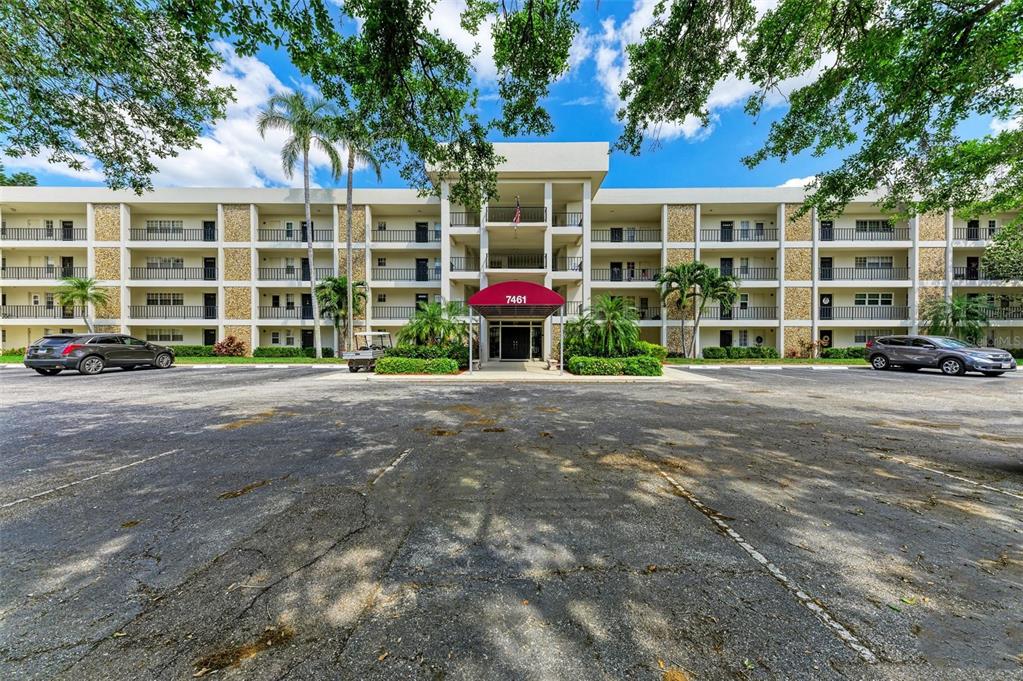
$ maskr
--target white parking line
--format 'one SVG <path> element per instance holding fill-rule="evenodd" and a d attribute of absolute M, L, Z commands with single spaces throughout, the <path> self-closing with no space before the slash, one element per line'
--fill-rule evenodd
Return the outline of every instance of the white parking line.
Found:
<path fill-rule="evenodd" d="M 79 480 L 68 483 L 10 502 L 0 505 L 0 509 L 6 508 L 60 491 L 100 477 L 104 476 L 166 456 L 179 451 L 178 449 L 173 449 L 159 454 L 148 457 L 95 474 Z"/>
<path fill-rule="evenodd" d="M 918 464 L 896 457 L 886 455 L 887 459 L 922 470 L 941 475 L 954 479 L 958 481 L 973 485 L 991 492 L 999 493 L 1016 499 L 1023 500 L 1023 495 L 1014 493 L 1009 491 L 994 487 L 950 473 Z"/>
<path fill-rule="evenodd" d="M 873 664 L 878 661 L 876 655 L 843 625 L 836 620 L 816 601 L 798 586 L 774 564 L 726 523 L 718 513 L 704 504 L 683 486 L 662 470 L 659 470 L 660 475 L 666 479 L 676 490 L 685 499 L 695 508 L 707 517 L 749 555 L 764 568 L 846 644 L 852 649 L 867 663 Z"/>
<path fill-rule="evenodd" d="M 401 453 L 398 457 L 370 482 L 371 486 L 376 484 L 384 475 L 392 470 L 403 461 L 402 460 L 410 454 L 413 450 L 412 448 L 408 448 Z"/>

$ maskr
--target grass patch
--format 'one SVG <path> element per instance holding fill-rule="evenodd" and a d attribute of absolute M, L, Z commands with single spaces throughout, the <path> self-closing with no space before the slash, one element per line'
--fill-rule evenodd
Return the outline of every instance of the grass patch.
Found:
<path fill-rule="evenodd" d="M 832 359 L 820 358 L 816 359 L 798 358 L 766 359 L 715 359 L 667 358 L 664 363 L 680 365 L 722 365 L 726 364 L 745 365 L 771 365 L 794 364 L 823 364 L 856 366 L 868 364 L 866 360 L 860 359 Z"/>
<path fill-rule="evenodd" d="M 346 359 L 326 358 L 319 359 L 304 357 L 248 357 L 214 356 L 212 357 L 175 357 L 175 363 L 183 365 L 188 364 L 347 364 Z"/>
<path fill-rule="evenodd" d="M 0 355 L 0 364 L 21 364 L 24 357 L 21 353 L 16 355 Z"/>

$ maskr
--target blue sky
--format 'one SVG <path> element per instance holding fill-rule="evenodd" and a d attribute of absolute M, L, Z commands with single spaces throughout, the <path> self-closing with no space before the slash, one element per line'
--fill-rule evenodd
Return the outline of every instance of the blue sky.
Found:
<path fill-rule="evenodd" d="M 772 159 L 751 170 L 742 165 L 741 158 L 760 147 L 772 122 L 785 113 L 785 101 L 778 96 L 756 122 L 745 114 L 742 107 L 751 89 L 747 83 L 731 79 L 716 86 L 710 100 L 713 122 L 706 129 L 694 121 L 663 130 L 660 143 L 636 156 L 614 151 L 604 187 L 774 186 L 800 180 L 837 165 L 841 155 L 835 151 L 821 159 L 804 154 L 783 164 Z M 227 118 L 214 124 L 202 138 L 202 148 L 183 151 L 179 157 L 159 163 L 161 170 L 153 180 L 156 186 L 278 186 L 295 184 L 281 171 L 278 154 L 281 140 L 260 141 L 253 122 L 259 108 L 271 94 L 288 89 L 309 87 L 283 54 L 267 50 L 252 58 L 240 58 L 224 45 L 225 65 L 215 80 L 235 88 L 237 101 L 229 108 Z M 585 0 L 577 18 L 584 27 L 572 48 L 572 70 L 553 86 L 546 104 L 556 128 L 550 136 L 506 139 L 495 136 L 494 141 L 607 141 L 613 143 L 622 130 L 615 117 L 618 84 L 626 69 L 624 46 L 639 39 L 640 30 L 649 23 L 655 0 Z M 476 38 L 465 33 L 457 23 L 462 0 L 438 0 L 430 25 L 467 51 L 477 41 L 482 47 L 475 61 L 483 115 L 492 115 L 497 109 L 493 64 L 486 31 Z M 8 168 L 34 171 L 44 185 L 102 185 L 102 172 L 94 163 L 81 173 L 48 165 L 45 158 L 6 160 Z M 387 169 L 380 184 L 369 171 L 356 172 L 355 186 L 405 187 L 405 183 L 393 169 Z M 315 179 L 320 186 L 332 186 L 323 158 L 318 158 Z M 988 121 L 975 121 L 967 126 L 974 135 L 986 132 Z M 769 6 L 773 0 L 759 0 L 761 10 Z M 798 87 L 801 78 L 788 85 Z"/>

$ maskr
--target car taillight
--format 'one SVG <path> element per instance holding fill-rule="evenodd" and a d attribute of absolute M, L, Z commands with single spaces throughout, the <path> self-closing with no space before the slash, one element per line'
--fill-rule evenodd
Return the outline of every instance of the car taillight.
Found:
<path fill-rule="evenodd" d="M 75 350 L 82 348 L 83 346 L 79 344 L 67 344 L 62 351 L 62 356 L 66 356 Z"/>
<path fill-rule="evenodd" d="M 866 342 L 866 347 L 871 349 L 874 345 L 874 339 L 868 339 Z"/>

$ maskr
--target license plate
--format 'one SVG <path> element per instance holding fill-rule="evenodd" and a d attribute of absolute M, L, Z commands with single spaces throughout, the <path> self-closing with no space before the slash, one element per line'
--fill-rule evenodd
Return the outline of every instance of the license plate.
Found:
<path fill-rule="evenodd" d="M 1004 361 L 1001 365 L 1001 368 L 1007 369 L 1011 368 L 1011 363 L 1005 362 Z"/>

